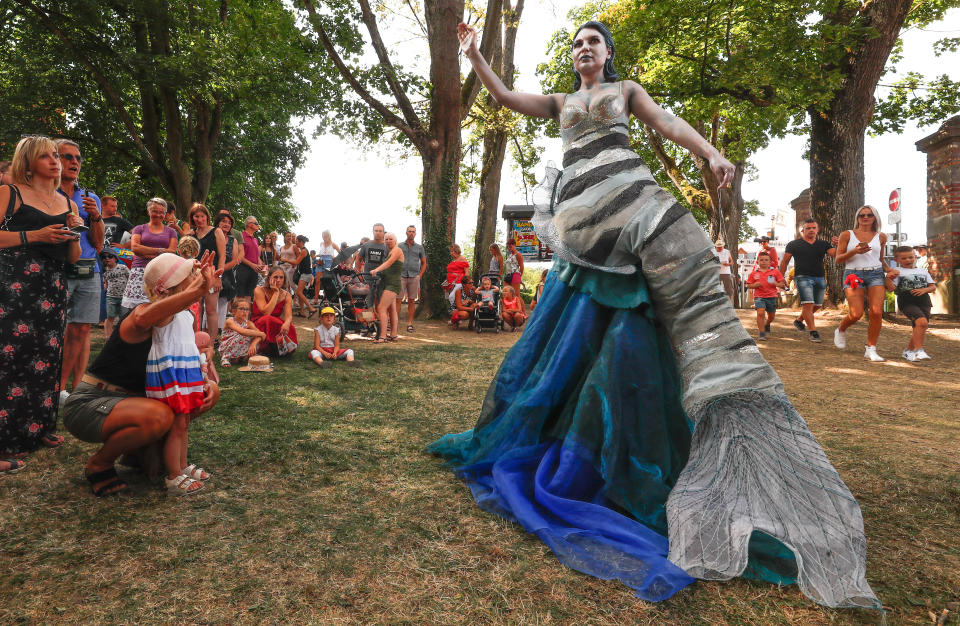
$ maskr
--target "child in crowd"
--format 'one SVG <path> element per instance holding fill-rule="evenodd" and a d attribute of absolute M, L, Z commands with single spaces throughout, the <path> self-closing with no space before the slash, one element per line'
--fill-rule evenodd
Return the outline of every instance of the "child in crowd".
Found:
<path fill-rule="evenodd" d="M 331 307 L 325 307 L 321 310 L 320 325 L 314 329 L 314 344 L 313 349 L 307 357 L 321 367 L 329 367 L 332 361 L 339 360 L 345 360 L 349 365 L 354 366 L 358 365 L 352 349 L 341 349 L 340 344 L 340 328 L 334 325 L 336 311 Z"/>
<path fill-rule="evenodd" d="M 747 279 L 746 287 L 755 289 L 754 298 L 757 313 L 758 335 L 758 340 L 767 340 L 767 334 L 771 332 L 771 324 L 774 319 L 777 308 L 778 289 L 786 289 L 786 283 L 783 276 L 778 269 L 771 267 L 771 256 L 766 250 L 760 250 L 757 259 L 757 269 L 751 272 Z"/>
<path fill-rule="evenodd" d="M 511 326 L 511 332 L 514 332 L 524 324 L 527 316 L 523 299 L 517 295 L 513 287 L 509 285 L 505 285 L 503 291 L 503 317 L 505 322 Z"/>
<path fill-rule="evenodd" d="M 929 294 L 936 290 L 936 286 L 928 270 L 916 267 L 917 255 L 911 246 L 901 246 L 896 248 L 894 254 L 899 267 L 886 273 L 886 289 L 896 293 L 898 307 L 902 313 L 910 319 L 913 325 L 911 338 L 902 354 L 903 358 L 911 362 L 933 358 L 925 352 L 923 345 L 925 334 L 928 327 L 932 305 Z"/>
<path fill-rule="evenodd" d="M 251 304 L 249 299 L 243 298 L 237 298 L 232 301 L 231 312 L 233 316 L 226 319 L 219 346 L 222 367 L 230 367 L 231 363 L 240 361 L 256 354 L 261 341 L 266 338 L 266 334 L 255 327 L 249 320 L 251 312 Z"/>
<path fill-rule="evenodd" d="M 196 345 L 200 354 L 201 370 L 205 380 L 209 379 L 219 384 L 219 377 L 214 365 L 214 350 L 211 344 L 209 334 L 203 331 L 196 331 L 194 335 Z"/>
<path fill-rule="evenodd" d="M 121 303 L 123 295 L 129 276 L 129 270 L 125 264 L 118 262 L 118 258 L 112 247 L 105 248 L 101 254 L 101 258 L 104 262 L 105 266 L 103 274 L 104 287 L 106 296 L 106 317 L 104 323 L 105 338 L 109 338 L 113 331 L 115 321 L 122 315 L 122 308 Z"/>
<path fill-rule="evenodd" d="M 530 306 L 531 311 L 535 308 L 541 296 L 549 270 L 542 270 L 539 282 L 535 289 L 534 294 Z"/>
<path fill-rule="evenodd" d="M 204 380 L 201 368 L 201 360 L 193 328 L 194 317 L 188 309 L 179 312 L 153 327 L 152 343 L 147 360 L 145 396 L 167 403 L 174 412 L 174 420 L 163 447 L 163 456 L 167 471 L 166 485 L 168 493 L 181 496 L 194 494 L 202 489 L 210 475 L 201 468 L 187 464 L 188 429 L 192 414 L 201 407 L 204 397 Z M 164 252 L 149 262 L 144 271 L 144 283 L 146 295 L 153 302 L 177 293 L 187 286 L 196 271 L 196 262 Z"/>
<path fill-rule="evenodd" d="M 499 288 L 492 285 L 491 277 L 485 276 L 481 278 L 481 287 L 476 291 L 478 304 L 481 306 L 485 306 L 492 310 L 494 307 L 494 297 L 497 292 L 499 292 Z"/>

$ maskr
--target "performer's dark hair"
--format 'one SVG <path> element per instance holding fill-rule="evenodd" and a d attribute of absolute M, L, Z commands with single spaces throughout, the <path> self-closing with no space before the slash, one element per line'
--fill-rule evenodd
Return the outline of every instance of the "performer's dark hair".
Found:
<path fill-rule="evenodd" d="M 606 45 L 610 50 L 610 56 L 606 60 L 603 68 L 604 78 L 605 82 L 615 82 L 619 79 L 619 75 L 616 71 L 613 64 L 615 56 L 615 47 L 612 35 L 605 25 L 596 21 L 588 21 L 579 27 L 575 33 L 573 39 L 585 28 L 597 30 L 602 36 Z M 575 76 L 573 90 L 576 91 L 580 88 L 582 81 L 579 72 L 573 69 Z"/>

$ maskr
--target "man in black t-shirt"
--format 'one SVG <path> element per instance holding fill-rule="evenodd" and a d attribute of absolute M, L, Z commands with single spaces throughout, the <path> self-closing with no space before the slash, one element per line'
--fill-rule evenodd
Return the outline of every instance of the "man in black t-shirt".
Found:
<path fill-rule="evenodd" d="M 376 223 L 373 227 L 373 240 L 363 244 L 358 252 L 356 264 L 356 270 L 368 273 L 377 268 L 387 259 L 388 251 L 384 242 L 385 232 L 385 226 L 381 223 Z M 371 289 L 367 298 L 367 303 L 369 307 L 374 308 L 379 298 L 379 285 L 383 285 L 381 280 L 378 284 L 378 289 Z"/>
<path fill-rule="evenodd" d="M 104 247 L 114 246 L 128 248 L 130 243 L 122 243 L 124 233 L 131 233 L 134 225 L 130 222 L 117 214 L 118 204 L 116 197 L 110 196 L 101 196 L 102 210 L 101 216 L 104 224 Z"/>
<path fill-rule="evenodd" d="M 814 312 L 822 307 L 826 286 L 823 263 L 825 256 L 835 257 L 836 247 L 829 242 L 817 239 L 819 228 L 817 222 L 809 217 L 801 227 L 801 237 L 788 243 L 779 267 L 780 272 L 784 275 L 791 258 L 795 258 L 795 268 L 794 279 L 800 296 L 801 314 L 792 324 L 800 331 L 809 330 L 809 340 L 819 344 L 822 340 L 815 326 Z"/>

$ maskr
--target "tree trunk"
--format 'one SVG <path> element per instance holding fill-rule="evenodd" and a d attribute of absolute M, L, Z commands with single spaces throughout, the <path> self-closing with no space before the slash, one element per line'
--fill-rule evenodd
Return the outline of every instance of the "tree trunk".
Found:
<path fill-rule="evenodd" d="M 864 133 L 866 125 L 850 126 L 847 114 L 836 118 L 813 112 L 811 116 L 810 164 L 811 180 L 811 212 L 820 225 L 820 231 L 827 240 L 854 226 L 856 212 L 864 202 Z M 834 263 L 826 263 L 827 297 L 832 304 L 837 305 L 843 300 L 842 277 L 842 267 Z M 871 99 L 867 106 L 872 107 Z"/>
<path fill-rule="evenodd" d="M 873 95 L 888 58 L 914 0 L 875 0 L 863 5 L 859 13 L 851 15 L 827 15 L 824 20 L 835 25 L 849 21 L 858 26 L 871 28 L 870 32 L 841 64 L 845 77 L 833 99 L 823 108 L 811 107 L 808 111 L 811 121 L 810 149 L 811 207 L 812 214 L 819 224 L 821 233 L 829 238 L 853 226 L 855 213 L 864 202 L 864 134 L 872 116 L 874 103 Z M 826 268 L 828 288 L 827 297 L 835 306 L 842 300 L 842 268 L 829 262 Z"/>
<path fill-rule="evenodd" d="M 427 316 L 436 317 L 445 314 L 447 309 L 441 285 L 445 277 L 445 267 L 450 262 L 449 245 L 455 240 L 459 171 L 461 152 L 460 120 L 461 90 L 459 59 L 456 53 L 457 37 L 456 30 L 464 10 L 464 0 L 432 0 L 425 3 L 425 14 L 431 58 L 430 75 L 433 92 L 430 102 L 430 116 L 429 139 L 421 153 L 423 164 L 422 195 L 422 220 L 423 242 L 428 260 L 428 269 L 424 276 L 422 288 L 424 312 Z"/>
<path fill-rule="evenodd" d="M 506 148 L 509 137 L 507 132 L 499 121 L 494 122 L 488 121 L 488 126 L 484 134 L 482 168 L 480 178 L 480 192 L 475 240 L 473 276 L 475 281 L 479 281 L 479 276 L 488 270 L 491 257 L 489 247 L 495 241 L 502 172 Z M 514 56 L 517 30 L 523 7 L 523 0 L 518 0 L 512 8 L 508 5 L 503 10 L 503 27 L 505 31 L 502 46 L 498 36 L 494 43 L 495 51 L 491 64 L 508 89 L 512 89 L 514 82 Z M 494 120 L 503 108 L 488 94 L 486 101 L 486 108 L 489 113 L 489 120 Z"/>

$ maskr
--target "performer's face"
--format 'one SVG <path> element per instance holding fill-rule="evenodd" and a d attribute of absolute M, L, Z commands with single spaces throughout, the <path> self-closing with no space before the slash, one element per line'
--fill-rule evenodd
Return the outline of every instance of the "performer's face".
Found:
<path fill-rule="evenodd" d="M 574 66 L 581 74 L 593 71 L 601 71 L 606 60 L 610 55 L 610 51 L 606 44 L 602 34 L 597 30 L 590 28 L 583 28 L 577 35 L 573 43 L 572 50 Z"/>

